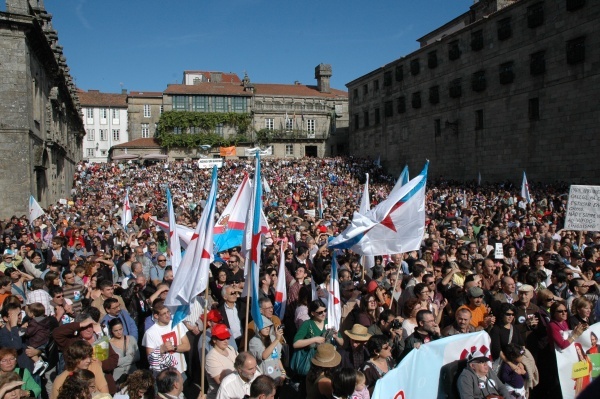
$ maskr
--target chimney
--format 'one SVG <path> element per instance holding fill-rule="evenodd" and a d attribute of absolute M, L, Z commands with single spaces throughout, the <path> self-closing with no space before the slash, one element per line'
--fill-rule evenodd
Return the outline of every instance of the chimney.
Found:
<path fill-rule="evenodd" d="M 29 5 L 29 1 L 27 0 L 6 0 L 6 12 L 16 14 L 29 15 L 29 9 L 30 11 Z"/>
<path fill-rule="evenodd" d="M 326 93 L 330 93 L 330 79 L 332 75 L 332 70 L 331 65 L 327 64 L 319 64 L 315 69 L 315 78 L 317 81 L 317 87 L 319 92 Z"/>
<path fill-rule="evenodd" d="M 212 82 L 217 83 L 221 83 L 222 81 L 222 73 L 220 72 L 212 72 L 211 74 Z"/>
<path fill-rule="evenodd" d="M 122 87 L 121 92 L 121 94 L 125 94 L 126 96 L 127 92 L 127 89 L 123 89 Z"/>

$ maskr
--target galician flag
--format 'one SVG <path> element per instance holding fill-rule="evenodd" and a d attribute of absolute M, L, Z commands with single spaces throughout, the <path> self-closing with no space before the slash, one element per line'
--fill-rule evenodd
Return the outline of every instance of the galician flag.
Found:
<path fill-rule="evenodd" d="M 330 279 L 330 285 L 328 293 L 327 314 L 327 327 L 339 331 L 342 313 L 341 309 L 339 280 L 338 279 L 337 261 L 335 256 L 332 256 L 332 261 Z"/>
<path fill-rule="evenodd" d="M 246 255 L 247 264 L 246 283 L 243 290 L 249 295 L 251 315 L 259 332 L 263 327 L 258 299 L 259 293 L 259 275 L 261 248 L 262 224 L 262 185 L 260 159 L 260 152 L 256 151 L 256 161 L 255 172 L 253 182 L 253 190 L 249 208 L 246 226 L 246 239 L 244 243 L 244 247 L 248 256 Z"/>
<path fill-rule="evenodd" d="M 420 174 L 398 190 L 389 194 L 387 199 L 379 204 L 364 215 L 355 212 L 350 226 L 328 244 L 331 249 L 351 249 L 355 252 L 362 255 L 383 255 L 393 253 L 403 253 L 419 249 L 425 229 L 425 190 L 427 179 L 428 161 Z"/>
<path fill-rule="evenodd" d="M 194 233 L 194 229 L 192 229 L 184 225 L 176 224 L 177 232 L 180 244 L 184 249 L 186 249 Z M 158 227 L 168 235 L 170 234 L 170 230 L 169 223 L 162 221 L 158 220 L 155 216 L 152 216 L 151 219 Z"/>
<path fill-rule="evenodd" d="M 171 193 L 168 187 L 166 191 L 167 201 L 167 205 L 169 218 L 168 249 L 169 255 L 171 262 L 173 273 L 175 275 L 181 262 L 181 248 L 174 209 L 173 204 Z"/>
<path fill-rule="evenodd" d="M 283 320 L 284 315 L 287 301 L 287 292 L 285 274 L 285 249 L 287 246 L 287 240 L 280 241 L 280 259 L 278 275 L 278 279 L 276 289 L 275 297 L 274 312 L 279 318 Z"/>
<path fill-rule="evenodd" d="M 369 181 L 369 175 L 370 174 L 366 173 L 366 178 L 362 196 L 361 201 L 359 207 L 359 213 L 364 216 L 370 209 Z M 374 256 L 371 255 L 367 256 L 363 256 L 362 262 L 365 267 L 371 268 L 375 265 L 375 261 Z"/>
<path fill-rule="evenodd" d="M 243 240 L 245 221 L 250 204 L 252 192 L 249 182 L 248 175 L 245 175 L 240 185 L 219 218 L 215 225 L 214 238 L 216 253 L 240 245 Z"/>
<path fill-rule="evenodd" d="M 210 263 L 214 260 L 213 251 L 213 236 L 217 189 L 217 167 L 213 166 L 211 182 L 211 187 L 206 204 L 199 221 L 175 276 L 165 302 L 173 314 L 172 327 L 189 315 L 189 305 L 194 298 L 208 287 Z"/>
<path fill-rule="evenodd" d="M 129 189 L 127 189 L 123 206 L 121 218 L 122 218 L 122 224 L 125 231 L 127 231 L 127 225 L 131 222 L 132 218 L 131 205 L 130 207 L 129 196 Z"/>
<path fill-rule="evenodd" d="M 531 196 L 530 198 L 529 188 L 526 176 L 525 171 L 523 171 L 523 177 L 521 191 L 521 196 L 527 203 L 531 203 L 532 201 Z"/>
<path fill-rule="evenodd" d="M 409 174 L 408 165 L 406 165 L 401 173 L 401 174 L 392 191 L 399 189 L 403 186 L 407 184 L 409 181 Z"/>
<path fill-rule="evenodd" d="M 39 204 L 32 195 L 30 195 L 29 204 L 29 222 L 32 226 L 34 220 L 41 216 L 45 214 L 45 213 Z"/>
<path fill-rule="evenodd" d="M 319 218 L 323 219 L 323 213 L 324 209 L 322 195 L 322 188 L 320 184 L 318 187 L 318 208 Z"/>

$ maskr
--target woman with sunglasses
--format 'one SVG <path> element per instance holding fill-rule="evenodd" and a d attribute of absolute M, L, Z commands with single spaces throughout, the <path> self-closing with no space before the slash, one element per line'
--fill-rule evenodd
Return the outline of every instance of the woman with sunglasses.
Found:
<path fill-rule="evenodd" d="M 395 364 L 392 357 L 392 346 L 389 342 L 388 337 L 381 335 L 373 335 L 366 344 L 368 350 L 371 355 L 371 359 L 367 360 L 361 370 L 366 378 L 366 384 L 370 394 L 373 395 L 373 392 L 376 382 L 394 368 Z"/>

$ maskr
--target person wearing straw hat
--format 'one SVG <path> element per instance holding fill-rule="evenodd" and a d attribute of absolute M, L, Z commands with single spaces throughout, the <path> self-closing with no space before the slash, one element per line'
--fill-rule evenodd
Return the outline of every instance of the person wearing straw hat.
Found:
<path fill-rule="evenodd" d="M 312 364 L 306 378 L 306 387 L 307 399 L 312 399 L 331 398 L 333 393 L 332 384 L 332 378 L 333 372 L 337 369 L 341 362 L 341 355 L 337 352 L 332 344 L 328 343 L 324 343 L 317 346 L 315 354 L 311 361 Z"/>
<path fill-rule="evenodd" d="M 368 332 L 367 327 L 360 324 L 354 324 L 351 330 L 346 330 L 344 333 L 351 339 L 347 348 L 338 347 L 338 351 L 340 354 L 342 359 L 341 363 L 341 367 L 346 367 L 353 368 L 358 370 L 369 358 L 369 353 L 365 346 L 366 343 L 372 335 Z"/>

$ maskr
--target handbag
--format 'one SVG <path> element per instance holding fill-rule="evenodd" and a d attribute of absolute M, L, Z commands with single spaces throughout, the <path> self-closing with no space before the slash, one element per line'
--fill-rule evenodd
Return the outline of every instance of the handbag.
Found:
<path fill-rule="evenodd" d="M 290 363 L 290 367 L 292 371 L 299 375 L 303 376 L 307 375 L 311 365 L 311 361 L 315 354 L 316 350 L 316 344 L 312 344 L 307 347 L 296 351 L 295 351 L 293 355 Z M 309 325 L 309 334 L 304 339 L 312 338 L 315 336 L 311 325 Z"/>

